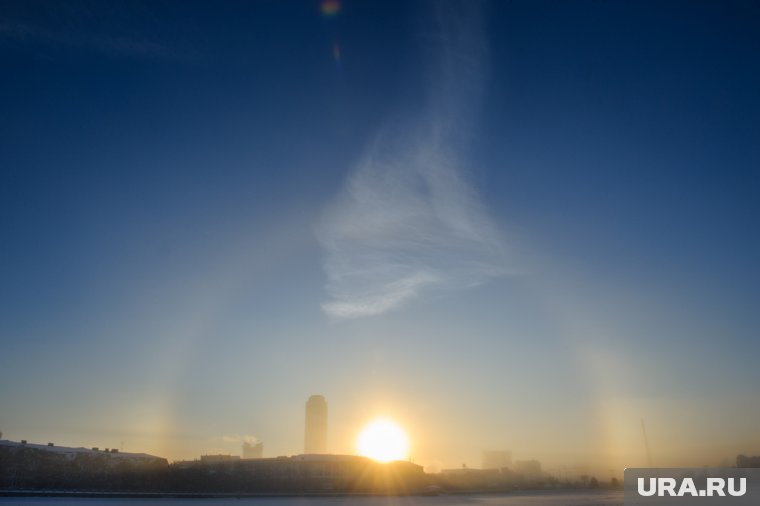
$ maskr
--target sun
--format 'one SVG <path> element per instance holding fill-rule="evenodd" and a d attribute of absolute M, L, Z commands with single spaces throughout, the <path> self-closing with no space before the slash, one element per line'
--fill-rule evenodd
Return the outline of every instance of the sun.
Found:
<path fill-rule="evenodd" d="M 395 422 L 386 418 L 381 418 L 373 421 L 363 428 L 357 439 L 357 447 L 359 454 L 381 462 L 387 462 L 395 460 L 403 460 L 408 457 L 409 449 L 409 440 L 403 428 Z"/>

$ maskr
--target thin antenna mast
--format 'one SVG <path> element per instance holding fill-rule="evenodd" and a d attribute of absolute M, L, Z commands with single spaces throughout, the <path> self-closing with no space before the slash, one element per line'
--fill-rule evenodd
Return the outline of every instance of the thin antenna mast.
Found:
<path fill-rule="evenodd" d="M 651 469 L 652 463 L 651 456 L 649 448 L 648 440 L 645 427 L 644 420 L 642 417 L 641 422 L 641 427 L 644 440 L 645 447 L 648 465 Z"/>

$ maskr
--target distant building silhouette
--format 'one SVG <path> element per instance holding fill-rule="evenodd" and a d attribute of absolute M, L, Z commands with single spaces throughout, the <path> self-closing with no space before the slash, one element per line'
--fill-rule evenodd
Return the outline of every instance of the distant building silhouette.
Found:
<path fill-rule="evenodd" d="M 212 455 L 201 455 L 200 460 L 200 464 L 216 464 L 224 462 L 240 461 L 240 457 L 238 456 L 218 454 Z"/>
<path fill-rule="evenodd" d="M 337 494 L 344 493 L 400 493 L 421 492 L 429 483 L 421 466 L 405 461 L 397 461 L 389 463 L 380 463 L 366 457 L 350 455 L 310 455 L 256 459 L 222 460 L 208 464 L 198 461 L 171 465 L 175 481 L 183 486 L 179 491 L 246 492 L 283 492 L 299 494 L 312 492 Z"/>
<path fill-rule="evenodd" d="M 760 468 L 760 456 L 752 456 L 738 455 L 736 461 L 736 466 L 740 468 Z"/>
<path fill-rule="evenodd" d="M 259 441 L 254 444 L 247 442 L 243 442 L 242 449 L 242 459 L 261 459 L 263 456 L 263 443 Z"/>
<path fill-rule="evenodd" d="M 327 453 L 327 403 L 325 399 L 322 395 L 312 395 L 306 403 L 305 416 L 305 437 L 304 454 L 323 454 Z"/>
<path fill-rule="evenodd" d="M 482 469 L 495 469 L 512 468 L 512 458 L 511 451 L 503 450 L 497 451 L 483 451 L 482 458 Z"/>
<path fill-rule="evenodd" d="M 539 461 L 535 460 L 525 460 L 523 461 L 516 461 L 514 466 L 517 473 L 521 474 L 526 477 L 531 478 L 536 478 L 541 476 L 542 472 L 541 465 Z"/>
<path fill-rule="evenodd" d="M 8 489 L 67 490 L 154 490 L 161 485 L 160 480 L 165 477 L 169 470 L 167 459 L 142 453 L 132 453 L 122 452 L 116 449 L 105 449 L 58 446 L 52 443 L 34 444 L 23 440 L 19 442 L 0 440 L 0 490 Z"/>
<path fill-rule="evenodd" d="M 117 449 L 100 449 L 96 446 L 89 449 L 82 447 L 71 447 L 57 446 L 53 443 L 49 442 L 45 444 L 31 444 L 24 440 L 18 442 L 4 440 L 0 442 L 0 451 L 15 453 L 22 451 L 30 451 L 29 455 L 39 456 L 56 455 L 67 461 L 74 461 L 78 459 L 83 461 L 87 458 L 98 459 L 102 462 L 128 462 L 164 466 L 168 465 L 168 461 L 163 458 L 141 453 L 135 453 L 121 452 Z"/>

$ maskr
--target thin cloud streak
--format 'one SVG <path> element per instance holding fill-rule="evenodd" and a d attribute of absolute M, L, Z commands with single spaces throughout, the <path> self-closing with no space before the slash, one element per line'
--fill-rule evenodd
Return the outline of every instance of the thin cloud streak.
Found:
<path fill-rule="evenodd" d="M 98 55 L 114 58 L 125 58 L 145 60 L 196 61 L 203 56 L 197 45 L 198 35 L 180 22 L 167 23 L 160 17 L 164 10 L 153 5 L 126 1 L 97 2 L 74 0 L 63 2 L 29 2 L 6 10 L 0 16 L 0 46 L 18 50 L 31 51 L 39 57 L 47 58 L 61 54 Z"/>
<path fill-rule="evenodd" d="M 89 50 L 110 56 L 114 56 L 156 59 L 186 59 L 187 55 L 178 52 L 161 43 L 138 35 L 126 36 L 113 35 L 98 33 L 79 33 L 53 30 L 22 23 L 7 23 L 0 23 L 0 42 L 6 42 L 11 41 L 19 45 L 38 44 L 54 48 L 67 48 L 81 50 Z"/>
<path fill-rule="evenodd" d="M 467 150 L 477 114 L 486 75 L 481 8 L 471 3 L 453 5 L 435 4 L 437 27 L 432 33 L 436 65 L 431 70 L 430 100 L 426 111 L 402 125 L 388 125 L 376 137 L 348 178 L 342 191 L 326 212 L 316 231 L 323 249 L 329 299 L 321 307 L 330 318 L 345 319 L 376 315 L 400 308 L 412 300 L 442 291 L 460 290 L 509 273 L 504 239 L 468 176 Z"/>

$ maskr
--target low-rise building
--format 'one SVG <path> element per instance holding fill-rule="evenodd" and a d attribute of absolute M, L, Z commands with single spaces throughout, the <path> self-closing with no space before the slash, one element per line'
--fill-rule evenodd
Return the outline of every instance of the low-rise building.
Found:
<path fill-rule="evenodd" d="M 216 484 L 224 487 L 224 491 L 255 492 L 356 492 L 381 493 L 404 493 L 422 490 L 427 483 L 422 466 L 404 461 L 380 463 L 364 457 L 349 455 L 312 454 L 286 457 L 255 459 L 225 460 L 188 467 L 188 463 L 173 467 L 178 474 L 178 482 L 192 487 L 212 476 Z"/>

